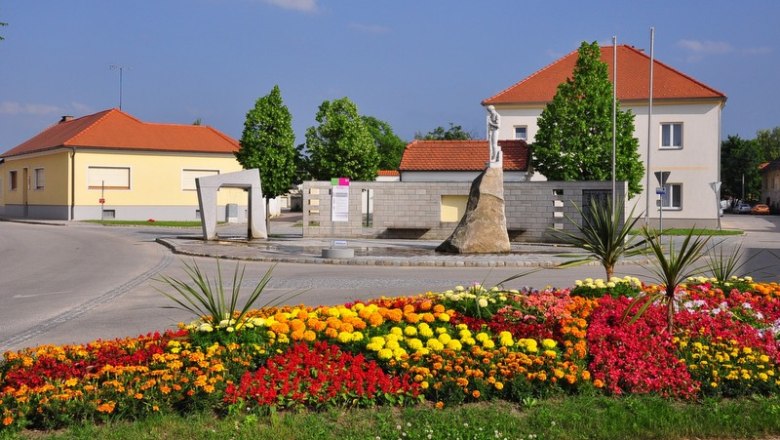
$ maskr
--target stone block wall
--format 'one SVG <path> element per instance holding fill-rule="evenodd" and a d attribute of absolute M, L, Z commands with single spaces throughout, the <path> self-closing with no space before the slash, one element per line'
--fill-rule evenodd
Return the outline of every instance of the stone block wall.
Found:
<path fill-rule="evenodd" d="M 349 213 L 347 222 L 331 222 L 331 182 L 305 182 L 303 188 L 303 237 L 364 238 L 404 238 L 445 240 L 457 226 L 457 222 L 441 222 L 441 195 L 457 195 L 468 196 L 471 182 L 351 182 L 349 188 Z M 575 227 L 567 220 L 567 216 L 577 222 L 582 222 L 573 203 L 582 208 L 584 193 L 589 191 L 603 193 L 611 191 L 611 182 L 505 182 L 505 208 L 510 240 L 520 242 L 555 242 L 549 231 L 553 228 L 575 231 Z M 373 212 L 370 224 L 366 226 L 362 193 L 365 189 L 373 192 Z M 618 199 L 625 197 L 626 185 L 621 181 L 617 187 Z"/>

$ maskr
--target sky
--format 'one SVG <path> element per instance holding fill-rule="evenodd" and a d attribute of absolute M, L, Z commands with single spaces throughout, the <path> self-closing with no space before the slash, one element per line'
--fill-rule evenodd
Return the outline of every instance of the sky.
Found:
<path fill-rule="evenodd" d="M 277 84 L 292 115 L 297 144 L 305 143 L 305 129 L 316 125 L 315 116 L 322 102 L 347 97 L 357 105 L 360 114 L 384 120 L 404 141 L 452 123 L 480 138 L 485 136 L 485 111 L 480 102 L 530 75 L 587 42 L 627 44 L 650 51 L 650 27 L 655 28 L 654 57 L 728 96 L 722 119 L 722 136 L 735 135 L 751 140 L 758 130 L 780 126 L 780 2 L 773 0 L 646 1 L 426 0 L 5 0 L 0 3 L 0 37 L 0 146 L 0 153 L 13 148 L 59 120 L 64 115 L 82 116 L 120 106 L 121 91 L 122 110 L 145 122 L 190 123 L 199 120 L 239 140 L 247 111 Z"/>

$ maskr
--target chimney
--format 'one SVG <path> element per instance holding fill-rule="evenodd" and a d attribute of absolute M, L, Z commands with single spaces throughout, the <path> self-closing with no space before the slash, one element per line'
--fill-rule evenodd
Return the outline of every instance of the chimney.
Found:
<path fill-rule="evenodd" d="M 68 122 L 74 119 L 74 116 L 70 115 L 65 115 L 63 116 L 62 116 L 59 122 L 59 123 L 63 123 Z"/>

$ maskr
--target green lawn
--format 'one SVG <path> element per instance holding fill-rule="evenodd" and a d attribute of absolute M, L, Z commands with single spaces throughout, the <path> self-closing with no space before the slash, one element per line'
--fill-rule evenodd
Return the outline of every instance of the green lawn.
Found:
<path fill-rule="evenodd" d="M 207 439 L 338 440 L 359 439 L 561 439 L 687 439 L 766 438 L 780 434 L 780 399 L 707 400 L 696 403 L 682 403 L 654 397 L 632 397 L 622 398 L 575 396 L 545 400 L 529 399 L 519 405 L 498 401 L 456 406 L 439 410 L 426 406 L 406 408 L 383 407 L 372 409 L 350 410 L 333 409 L 322 412 L 299 411 L 258 415 L 231 415 L 221 418 L 208 413 L 193 413 L 185 416 L 161 415 L 133 423 L 122 422 L 104 425 L 87 425 L 57 432 L 23 432 L 6 438 L 63 439 Z"/>

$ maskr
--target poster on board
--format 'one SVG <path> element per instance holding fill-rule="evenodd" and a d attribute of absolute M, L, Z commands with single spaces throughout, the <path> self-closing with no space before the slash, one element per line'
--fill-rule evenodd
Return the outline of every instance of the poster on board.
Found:
<path fill-rule="evenodd" d="M 349 178 L 331 178 L 332 188 L 332 201 L 331 218 L 332 222 L 349 222 Z"/>

